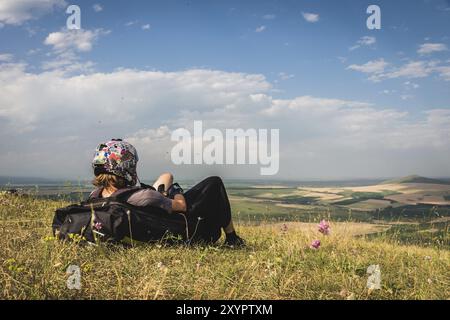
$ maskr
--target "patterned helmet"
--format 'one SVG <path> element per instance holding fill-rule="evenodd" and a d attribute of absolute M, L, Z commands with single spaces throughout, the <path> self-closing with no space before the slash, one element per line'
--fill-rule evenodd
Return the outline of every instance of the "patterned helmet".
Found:
<path fill-rule="evenodd" d="M 125 179 L 131 187 L 137 184 L 137 177 L 136 168 L 138 160 L 138 155 L 136 149 L 131 144 L 120 139 L 112 139 L 111 141 L 98 145 L 92 164 L 96 176 L 103 173 L 108 173 L 116 175 Z"/>

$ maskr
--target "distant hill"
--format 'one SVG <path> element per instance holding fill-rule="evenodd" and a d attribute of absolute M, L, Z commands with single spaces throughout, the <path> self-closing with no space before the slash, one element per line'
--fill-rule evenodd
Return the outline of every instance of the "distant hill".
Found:
<path fill-rule="evenodd" d="M 436 184 L 450 184 L 450 182 L 446 179 L 441 179 L 443 180 L 437 179 L 429 178 L 416 175 L 412 175 L 405 177 L 396 179 L 388 180 L 382 182 L 379 184 L 396 184 L 413 183 L 417 183 Z"/>
<path fill-rule="evenodd" d="M 10 184 L 14 185 L 15 184 L 37 184 L 48 183 L 55 182 L 49 179 L 33 177 L 25 177 L 5 176 L 0 176 L 0 185 L 5 185 Z"/>
<path fill-rule="evenodd" d="M 48 184 L 57 185 L 62 185 L 70 183 L 77 184 L 81 182 L 86 182 L 83 180 L 76 180 L 64 179 L 66 180 L 58 179 L 53 179 L 37 177 L 28 177 L 6 176 L 0 176 L 0 186 L 15 185 L 50 185 Z"/>

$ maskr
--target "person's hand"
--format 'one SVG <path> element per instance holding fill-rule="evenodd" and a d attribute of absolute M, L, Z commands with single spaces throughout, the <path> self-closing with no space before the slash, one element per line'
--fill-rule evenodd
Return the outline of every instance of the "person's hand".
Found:
<path fill-rule="evenodd" d="M 185 199 L 183 195 L 181 194 L 177 194 L 174 197 L 173 201 L 172 199 L 172 210 L 173 212 L 186 213 L 187 209 L 187 207 Z"/>
<path fill-rule="evenodd" d="M 183 194 L 183 190 L 179 185 L 178 183 L 174 183 L 168 188 L 167 193 L 167 197 L 174 199 L 176 195 L 181 194 Z"/>

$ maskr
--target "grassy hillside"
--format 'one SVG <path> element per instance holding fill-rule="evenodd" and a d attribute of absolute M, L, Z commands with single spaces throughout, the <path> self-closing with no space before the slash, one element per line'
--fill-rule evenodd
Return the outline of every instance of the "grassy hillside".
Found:
<path fill-rule="evenodd" d="M 415 183 L 419 183 L 438 184 L 450 184 L 450 182 L 446 181 L 447 180 L 434 179 L 420 176 L 416 175 L 411 175 L 409 176 L 397 179 L 387 180 L 380 183 L 383 184 L 394 184 Z"/>
<path fill-rule="evenodd" d="M 428 248 L 400 245 L 395 234 L 370 240 L 369 234 L 383 230 L 384 226 L 359 223 L 331 223 L 331 235 L 325 236 L 317 232 L 316 224 L 302 223 L 270 224 L 264 223 L 259 226 L 238 226 L 239 231 L 249 243 L 248 248 L 240 250 L 226 249 L 220 246 L 198 247 L 166 247 L 162 244 L 139 246 L 135 248 L 82 246 L 72 243 L 61 243 L 50 236 L 50 226 L 55 208 L 66 205 L 65 201 L 52 201 L 0 195 L 0 298 L 5 299 L 214 299 L 222 298 L 229 299 L 449 299 L 448 267 L 450 263 L 449 252 L 437 246 Z M 68 265 L 80 266 L 82 274 L 82 290 L 69 290 L 66 286 Z M 381 290 L 367 290 L 367 267 L 377 263 L 381 270 Z M 314 239 L 320 239 L 323 245 L 316 251 L 308 246 Z"/>

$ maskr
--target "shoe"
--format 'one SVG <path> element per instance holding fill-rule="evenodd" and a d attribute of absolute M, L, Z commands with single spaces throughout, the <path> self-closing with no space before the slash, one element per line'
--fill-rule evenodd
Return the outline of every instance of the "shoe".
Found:
<path fill-rule="evenodd" d="M 226 238 L 224 244 L 225 246 L 234 247 L 245 247 L 246 245 L 246 244 L 245 240 L 235 234 L 233 236 L 229 237 Z"/>

